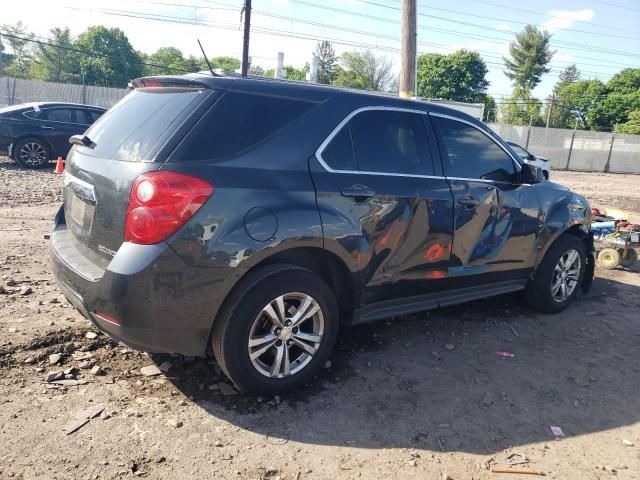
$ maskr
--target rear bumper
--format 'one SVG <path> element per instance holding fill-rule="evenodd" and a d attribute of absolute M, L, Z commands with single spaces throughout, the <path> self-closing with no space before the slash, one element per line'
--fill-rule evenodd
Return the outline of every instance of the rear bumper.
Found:
<path fill-rule="evenodd" d="M 133 348 L 149 352 L 177 353 L 201 356 L 206 354 L 210 331 L 219 307 L 241 273 L 236 268 L 197 268 L 188 266 L 167 244 L 145 246 L 124 243 L 112 260 L 96 261 L 95 254 L 86 251 L 73 237 L 64 222 L 62 207 L 57 216 L 51 236 L 50 251 L 55 279 L 61 291 L 73 306 L 77 309 L 99 329 L 113 338 Z M 100 312 L 118 320 L 118 324 L 108 321 L 95 314 Z"/>

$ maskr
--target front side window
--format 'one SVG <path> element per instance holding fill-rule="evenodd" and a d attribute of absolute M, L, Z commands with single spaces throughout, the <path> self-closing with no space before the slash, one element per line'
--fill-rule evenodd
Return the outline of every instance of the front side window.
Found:
<path fill-rule="evenodd" d="M 488 136 L 475 127 L 465 123 L 447 118 L 439 117 L 434 117 L 444 144 L 445 154 L 444 162 L 445 174 L 449 177 L 503 181 L 512 181 L 515 172 L 513 160 L 503 149 Z"/>

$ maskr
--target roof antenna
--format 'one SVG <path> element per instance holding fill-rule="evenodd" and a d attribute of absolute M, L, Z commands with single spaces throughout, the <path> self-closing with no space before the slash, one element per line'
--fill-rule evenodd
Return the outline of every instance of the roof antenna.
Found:
<path fill-rule="evenodd" d="M 210 72 L 214 78 L 220 76 L 214 72 L 205 52 L 199 39 L 197 39 L 198 44 L 201 50 L 208 67 Z"/>

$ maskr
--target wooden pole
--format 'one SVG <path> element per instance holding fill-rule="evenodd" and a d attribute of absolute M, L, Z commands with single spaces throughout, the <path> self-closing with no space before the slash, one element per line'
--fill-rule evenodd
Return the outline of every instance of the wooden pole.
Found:
<path fill-rule="evenodd" d="M 417 9 L 416 0 L 402 0 L 401 37 L 400 71 L 399 80 L 399 97 L 410 98 L 416 96 L 416 61 L 417 49 L 416 45 L 417 35 Z"/>
<path fill-rule="evenodd" d="M 251 0 L 245 0 L 243 11 L 244 13 L 244 32 L 243 45 L 242 62 L 241 71 L 242 77 L 247 77 L 249 69 L 249 50 L 250 28 L 251 6 Z"/>
<path fill-rule="evenodd" d="M 548 110 L 547 115 L 546 122 L 546 126 L 547 130 L 549 128 L 551 113 L 553 108 L 555 97 L 555 96 L 553 93 L 551 100 Z"/>

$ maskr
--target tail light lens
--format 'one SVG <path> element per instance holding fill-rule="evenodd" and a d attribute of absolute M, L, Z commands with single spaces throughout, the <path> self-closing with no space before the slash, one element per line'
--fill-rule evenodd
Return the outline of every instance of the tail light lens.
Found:
<path fill-rule="evenodd" d="M 125 227 L 125 241 L 140 244 L 154 244 L 163 241 L 182 227 L 212 195 L 214 191 L 214 187 L 204 180 L 189 175 L 173 172 L 159 171 L 141 175 L 134 182 L 130 194 Z"/>

